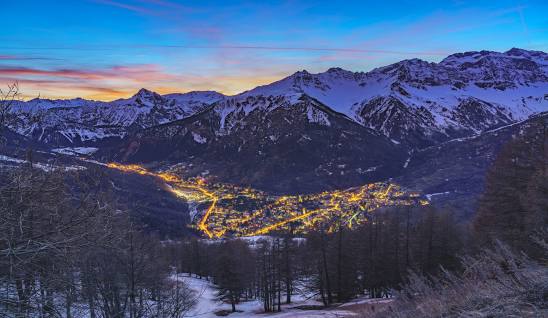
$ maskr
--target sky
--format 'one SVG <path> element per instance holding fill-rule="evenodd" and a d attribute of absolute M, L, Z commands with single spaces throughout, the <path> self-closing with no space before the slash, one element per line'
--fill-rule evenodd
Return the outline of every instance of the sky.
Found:
<path fill-rule="evenodd" d="M 451 1 L 307 1 L 254 1 L 98 0 L 65 0 L 47 1 L 3 0 L 0 13 L 0 86 L 18 81 L 23 98 L 68 98 L 81 97 L 100 100 L 109 100 L 131 96 L 142 87 L 161 93 L 186 92 L 196 90 L 213 90 L 231 95 L 277 80 L 303 69 L 312 73 L 323 72 L 332 66 L 355 71 L 366 71 L 405 59 L 416 58 L 436 62 L 453 53 L 478 50 L 505 51 L 514 47 L 548 52 L 548 1 L 480 1 L 455 0 Z"/>

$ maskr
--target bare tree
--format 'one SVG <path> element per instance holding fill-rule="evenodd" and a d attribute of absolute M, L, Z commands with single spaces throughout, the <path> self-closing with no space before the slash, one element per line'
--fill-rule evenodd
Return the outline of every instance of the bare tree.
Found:
<path fill-rule="evenodd" d="M 159 240 L 144 234 L 130 219 L 129 214 L 119 209 L 108 193 L 101 185 L 102 175 L 96 171 L 86 171 L 70 173 L 63 171 L 45 171 L 27 166 L 22 168 L 4 173 L 2 180 L 10 180 L 0 187 L 0 297 L 0 311 L 17 317 L 40 316 L 82 317 L 82 310 L 90 317 L 181 317 L 193 304 L 190 289 L 185 285 L 172 279 L 169 265 L 163 255 L 164 250 Z"/>
<path fill-rule="evenodd" d="M 218 255 L 215 261 L 214 278 L 218 288 L 217 293 L 218 298 L 231 304 L 233 313 L 236 311 L 236 305 L 240 302 L 246 291 L 253 281 L 253 268 L 251 267 L 253 263 L 253 255 L 247 243 L 241 240 L 230 240 L 222 243 L 219 247 Z"/>
<path fill-rule="evenodd" d="M 9 126 L 10 112 L 15 101 L 19 100 L 20 94 L 18 82 L 16 82 L 7 85 L 7 88 L 3 89 L 0 88 L 0 137 L 2 137 L 4 132 L 5 127 Z"/>

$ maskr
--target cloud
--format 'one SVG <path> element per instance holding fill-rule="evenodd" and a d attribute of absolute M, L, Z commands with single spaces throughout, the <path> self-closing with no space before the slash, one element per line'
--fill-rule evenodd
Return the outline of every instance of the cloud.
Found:
<path fill-rule="evenodd" d="M 196 9 L 192 7 L 185 6 L 175 2 L 160 0 L 136 0 L 141 4 L 132 4 L 125 2 L 110 0 L 90 0 L 96 3 L 110 6 L 145 15 L 156 16 L 173 16 L 173 17 L 182 13 L 191 13 L 196 11 Z"/>
<path fill-rule="evenodd" d="M 341 52 L 354 53 L 395 54 L 399 55 L 403 54 L 414 55 L 447 55 L 447 52 L 435 51 L 410 51 L 390 50 L 357 48 L 353 47 L 343 48 L 345 47 L 316 47 L 282 46 L 263 46 L 241 45 L 223 45 L 219 46 L 171 46 L 177 48 L 214 49 L 228 49 L 251 50 L 280 51 L 297 51 L 320 52 Z"/>
<path fill-rule="evenodd" d="M 126 96 L 139 87 L 159 85 L 176 82 L 177 78 L 175 75 L 165 72 L 156 64 L 138 64 L 136 65 L 118 65 L 94 69 L 76 68 L 53 68 L 17 67 L 0 66 L 0 82 L 19 82 L 22 88 L 27 96 L 39 95 L 54 97 L 90 97 L 102 99 L 111 99 Z"/>
<path fill-rule="evenodd" d="M 139 2 L 144 3 L 149 5 L 160 6 L 173 9 L 181 10 L 187 12 L 192 12 L 196 11 L 196 9 L 192 7 L 182 5 L 182 4 L 170 1 L 160 0 L 138 0 Z"/>
<path fill-rule="evenodd" d="M 111 6 L 143 14 L 152 15 L 158 15 L 158 12 L 145 8 L 141 6 L 132 5 L 120 2 L 108 0 L 93 0 L 94 2 Z"/>
<path fill-rule="evenodd" d="M 315 52 L 342 52 L 380 54 L 411 55 L 434 55 L 445 56 L 449 53 L 445 51 L 427 50 L 401 50 L 379 49 L 372 49 L 356 47 L 326 47 L 304 46 L 272 46 L 250 45 L 176 45 L 178 44 L 168 45 L 138 44 L 133 45 L 112 45 L 90 46 L 40 47 L 0 47 L 0 49 L 17 49 L 40 50 L 68 50 L 85 51 L 90 50 L 94 51 L 99 50 L 114 50 L 126 48 L 173 49 L 186 49 L 209 50 L 223 49 L 234 50 L 249 50 L 272 51 L 292 51 Z"/>
<path fill-rule="evenodd" d="M 156 64 L 142 64 L 140 65 L 132 65 L 126 66 L 120 65 L 102 69 L 96 69 L 92 70 L 86 69 L 67 69 L 63 68 L 57 69 L 46 69 L 26 67 L 0 67 L 0 76 L 42 76 L 80 80 L 99 80 L 126 79 L 138 82 L 149 80 L 147 81 L 172 79 L 174 77 L 164 72 Z"/>
<path fill-rule="evenodd" d="M 19 76 L 31 75 L 36 76 L 53 76 L 69 78 L 84 79 L 97 79 L 102 78 L 106 75 L 99 72 L 88 71 L 69 69 L 60 69 L 50 70 L 33 68 L 21 67 L 0 67 L 0 75 Z"/>
<path fill-rule="evenodd" d="M 44 57 L 40 57 L 26 56 L 6 55 L 0 55 L 0 60 L 41 60 L 50 61 L 57 60 L 61 60 L 63 59 Z"/>

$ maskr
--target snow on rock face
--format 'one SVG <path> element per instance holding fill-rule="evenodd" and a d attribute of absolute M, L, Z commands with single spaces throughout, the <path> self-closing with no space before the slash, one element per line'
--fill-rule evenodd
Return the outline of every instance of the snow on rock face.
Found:
<path fill-rule="evenodd" d="M 324 73 L 312 74 L 306 71 L 301 71 L 271 84 L 262 86 L 232 97 L 235 104 L 253 97 L 283 96 L 292 104 L 296 104 L 303 93 L 363 125 L 373 128 L 396 141 L 419 142 L 422 147 L 442 140 L 476 133 L 526 118 L 533 114 L 548 110 L 548 99 L 544 97 L 548 92 L 548 53 L 513 49 L 503 53 L 484 51 L 453 54 L 439 63 L 432 63 L 416 59 L 406 60 L 365 73 L 361 72 L 356 73 L 333 67 Z"/>
<path fill-rule="evenodd" d="M 86 100 L 81 98 L 69 99 L 65 100 L 59 99 L 55 100 L 35 98 L 26 102 L 15 101 L 12 107 L 12 112 L 30 112 L 34 113 L 50 109 L 59 108 L 72 108 L 81 107 L 87 105 L 93 105 L 98 106 L 105 103 L 98 101 Z"/>
<path fill-rule="evenodd" d="M 172 100 L 174 100 L 177 104 L 182 105 L 186 108 L 187 113 L 194 114 L 203 110 L 208 106 L 216 102 L 224 99 L 226 97 L 224 95 L 214 91 L 195 91 L 183 94 L 177 93 L 164 95 L 165 98 Z"/>
<path fill-rule="evenodd" d="M 307 117 L 309 122 L 313 123 L 317 123 L 321 125 L 330 126 L 331 124 L 325 112 L 322 111 L 314 107 L 308 106 L 307 109 Z"/>
<path fill-rule="evenodd" d="M 194 132 L 191 133 L 194 140 L 196 142 L 200 144 L 205 144 L 207 142 L 207 138 L 204 137 Z"/>
<path fill-rule="evenodd" d="M 63 148 L 57 148 L 50 150 L 53 152 L 69 155 L 79 155 L 77 154 L 84 155 L 89 155 L 94 153 L 99 149 L 95 147 L 75 147 L 73 148 L 67 147 Z"/>
<path fill-rule="evenodd" d="M 31 165 L 35 168 L 37 168 L 47 172 L 56 170 L 69 171 L 85 170 L 86 168 L 82 166 L 76 165 L 65 165 L 59 166 L 46 163 L 35 162 Z M 18 166 L 28 162 L 24 160 L 3 155 L 0 155 L 0 166 L 5 166 L 10 167 L 10 164 L 16 164 L 13 166 Z"/>
<path fill-rule="evenodd" d="M 511 83 L 520 83 L 546 81 L 547 77 L 548 57 L 546 53 L 538 51 L 529 51 L 515 48 L 503 53 L 487 51 L 459 53 L 451 55 L 443 60 L 439 65 L 455 68 L 471 75 L 478 77 L 482 80 L 508 81 Z"/>
<path fill-rule="evenodd" d="M 235 97 L 246 98 L 250 96 L 283 96 L 288 97 L 291 102 L 296 103 L 301 95 L 305 94 L 314 98 L 336 111 L 349 115 L 351 112 L 352 105 L 362 100 L 366 97 L 375 96 L 383 91 L 388 91 L 386 83 L 382 83 L 366 88 L 360 85 L 366 73 L 354 73 L 340 69 L 331 69 L 324 73 L 312 74 L 305 71 L 298 72 L 281 80 L 265 86 L 261 86 Z"/>
<path fill-rule="evenodd" d="M 173 99 L 179 102 L 186 102 L 191 103 L 198 102 L 207 104 L 211 104 L 217 101 L 221 100 L 225 97 L 223 94 L 213 91 L 193 91 L 191 92 L 182 94 L 180 93 L 167 94 L 163 96 L 169 99 Z"/>
<path fill-rule="evenodd" d="M 171 94 L 163 96 L 145 89 L 141 89 L 133 96 L 127 99 L 120 99 L 110 102 L 87 101 L 83 99 L 61 100 L 34 99 L 27 102 L 17 102 L 13 107 L 12 112 L 16 119 L 11 128 L 24 136 L 32 137 L 44 142 L 55 145 L 70 145 L 92 141 L 96 141 L 111 137 L 124 137 L 131 129 L 151 127 L 187 117 L 203 110 L 212 103 L 225 98 L 222 94 L 214 92 L 193 92 L 182 94 Z"/>
<path fill-rule="evenodd" d="M 221 136 L 230 134 L 234 129 L 243 128 L 247 125 L 246 118 L 253 112 L 259 112 L 268 113 L 279 108 L 289 108 L 292 104 L 298 102 L 290 97 L 286 97 L 282 95 L 276 96 L 271 95 L 265 96 L 261 95 L 257 96 L 248 96 L 242 95 L 237 98 L 231 97 L 217 103 L 215 103 L 213 111 L 219 118 L 219 126 L 217 134 Z"/>

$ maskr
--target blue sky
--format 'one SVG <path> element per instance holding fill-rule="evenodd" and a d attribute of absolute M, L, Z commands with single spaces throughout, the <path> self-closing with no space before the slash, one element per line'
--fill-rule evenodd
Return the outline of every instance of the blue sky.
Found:
<path fill-rule="evenodd" d="M 404 59 L 415 58 L 437 61 L 452 53 L 474 50 L 506 51 L 512 47 L 548 51 L 548 1 L 542 1 L 288 1 L 225 1 L 123 0 L 28 1 L 20 0 L 3 3 L 0 18 L 1 32 L 0 37 L 0 85 L 17 80 L 25 96 L 66 98 L 79 96 L 106 100 L 131 95 L 142 86 L 162 93 L 212 89 L 231 95 L 278 79 L 304 68 L 311 72 L 320 72 L 335 66 L 355 71 L 365 71 Z"/>

